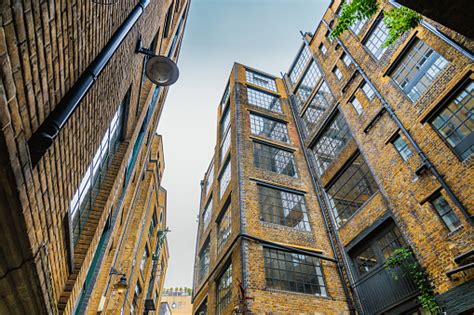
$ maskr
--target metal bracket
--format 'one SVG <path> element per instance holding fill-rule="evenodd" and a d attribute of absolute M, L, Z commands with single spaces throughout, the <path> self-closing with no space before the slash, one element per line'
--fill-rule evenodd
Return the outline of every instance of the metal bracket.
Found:
<path fill-rule="evenodd" d="M 137 41 L 136 47 L 135 49 L 135 53 L 140 53 L 150 57 L 154 57 L 157 56 L 153 51 L 147 48 L 144 48 L 142 45 L 142 41 L 141 36 L 140 36 Z"/>

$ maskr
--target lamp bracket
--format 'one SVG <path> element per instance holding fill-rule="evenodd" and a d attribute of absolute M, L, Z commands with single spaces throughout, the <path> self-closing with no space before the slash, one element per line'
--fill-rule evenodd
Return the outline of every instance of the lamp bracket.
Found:
<path fill-rule="evenodd" d="M 140 53 L 150 57 L 154 57 L 157 56 L 152 50 L 148 48 L 144 48 L 142 45 L 142 41 L 141 36 L 140 36 L 137 42 L 135 51 L 136 53 Z"/>

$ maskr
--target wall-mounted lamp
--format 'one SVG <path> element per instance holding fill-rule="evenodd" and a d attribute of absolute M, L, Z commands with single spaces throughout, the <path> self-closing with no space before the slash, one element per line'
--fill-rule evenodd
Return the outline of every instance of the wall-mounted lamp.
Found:
<path fill-rule="evenodd" d="M 115 285 L 115 287 L 118 293 L 122 293 L 128 288 L 128 284 L 126 274 L 118 271 L 114 268 L 112 268 L 110 272 L 110 275 L 119 275 L 121 276 L 119 280 Z"/>
<path fill-rule="evenodd" d="M 178 80 L 179 76 L 179 71 L 178 67 L 174 61 L 167 57 L 155 55 L 155 54 L 152 50 L 142 47 L 142 43 L 141 38 L 138 39 L 136 48 L 135 52 L 143 54 L 149 57 L 146 63 L 145 72 L 147 77 L 155 84 L 159 86 L 169 86 L 173 84 Z"/>

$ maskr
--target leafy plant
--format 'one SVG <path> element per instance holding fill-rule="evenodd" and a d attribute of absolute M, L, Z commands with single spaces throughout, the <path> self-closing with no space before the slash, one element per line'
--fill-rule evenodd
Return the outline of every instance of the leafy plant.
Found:
<path fill-rule="evenodd" d="M 421 17 L 418 13 L 406 7 L 400 6 L 400 7 L 392 9 L 384 13 L 384 17 L 383 21 L 389 32 L 388 37 L 384 43 L 382 47 L 387 47 L 392 44 L 401 36 L 406 32 L 415 27 L 419 24 Z"/>
<path fill-rule="evenodd" d="M 391 276 L 397 280 L 398 278 L 397 274 L 393 270 L 394 268 L 401 267 L 408 272 L 420 292 L 418 299 L 422 307 L 430 312 L 435 314 L 439 312 L 439 307 L 435 301 L 433 292 L 427 278 L 427 275 L 416 260 L 412 252 L 406 248 L 400 248 L 395 250 L 391 256 L 386 260 L 384 264 L 386 268 L 392 271 Z"/>
<path fill-rule="evenodd" d="M 346 2 L 342 5 L 340 17 L 338 18 L 336 26 L 333 29 L 330 35 L 331 39 L 334 39 L 340 36 L 342 33 L 359 20 L 367 18 L 375 14 L 378 8 L 378 4 L 376 0 L 353 0 L 350 2 Z"/>

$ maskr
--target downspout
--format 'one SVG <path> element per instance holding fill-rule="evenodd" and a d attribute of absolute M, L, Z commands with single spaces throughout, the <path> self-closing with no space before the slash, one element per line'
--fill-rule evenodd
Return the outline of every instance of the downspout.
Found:
<path fill-rule="evenodd" d="M 350 56 L 357 70 L 374 91 L 376 95 L 381 101 L 383 107 L 387 112 L 400 130 L 409 141 L 421 159 L 422 163 L 421 168 L 426 167 L 430 169 L 433 174 L 452 200 L 461 211 L 467 220 L 471 225 L 473 224 L 474 216 L 470 215 L 469 213 L 462 203 L 457 197 L 433 164 L 426 155 L 407 129 L 405 127 L 398 117 L 393 109 L 383 97 L 359 65 L 354 59 L 348 50 L 338 37 L 337 41 L 344 51 L 344 52 Z M 324 19 L 323 22 L 330 31 L 333 31 Z"/>
<path fill-rule="evenodd" d="M 33 135 L 28 142 L 32 165 L 35 166 L 44 154 L 53 143 L 54 140 L 70 117 L 92 87 L 103 70 L 129 33 L 148 5 L 151 0 L 140 0 L 139 2 L 124 21 L 115 32 L 108 42 L 98 55 L 84 71 L 71 88 L 64 96 L 46 120 L 42 124 Z"/>
<path fill-rule="evenodd" d="M 237 163 L 236 164 L 237 170 L 239 210 L 240 224 L 240 229 L 239 234 L 241 235 L 245 233 L 244 222 L 244 212 L 243 214 L 244 205 L 242 193 L 243 188 L 242 179 L 243 181 L 241 158 L 241 134 L 240 130 L 241 126 L 240 115 L 241 114 L 240 107 L 238 88 L 238 68 L 234 62 L 233 71 L 234 69 L 234 89 L 235 111 L 235 129 L 237 134 L 236 137 L 236 152 L 237 150 L 236 159 Z M 241 268 L 242 286 L 244 290 L 247 288 L 247 273 L 246 266 L 247 256 L 244 239 L 240 242 L 241 258 Z M 229 83 L 229 90 L 230 88 L 230 81 Z M 243 302 L 245 303 L 245 299 Z"/>
<path fill-rule="evenodd" d="M 307 151 L 302 142 L 303 151 L 302 150 L 307 166 L 308 166 L 313 186 L 316 191 L 316 195 L 322 211 L 326 212 L 327 206 L 324 200 L 320 196 L 318 187 L 319 187 L 313 174 Z M 356 309 L 358 313 L 362 314 L 352 303 L 352 301 L 350 297 L 351 295 L 347 288 L 345 284 L 344 276 L 341 264 L 338 262 L 336 262 L 337 270 L 339 275 L 346 299 L 351 314 L 355 314 Z M 297 133 L 301 142 L 303 138 L 301 130 L 294 108 L 295 106 L 292 93 L 290 92 L 288 88 L 290 85 L 286 76 L 282 76 L 284 77 L 285 87 L 289 96 L 288 100 L 290 104 L 291 111 L 295 122 Z M 339 238 L 333 234 L 334 228 L 332 220 L 331 223 L 331 227 L 328 222 L 325 214 L 323 214 L 324 223 L 327 230 L 329 234 L 329 239 L 332 250 L 335 255 L 337 255 L 337 249 L 333 239 L 333 237 L 339 240 Z M 342 262 L 346 267 L 348 271 L 348 279 L 349 277 L 349 269 L 342 249 L 341 254 Z M 349 278 L 350 284 L 352 287 L 352 282 Z"/>

